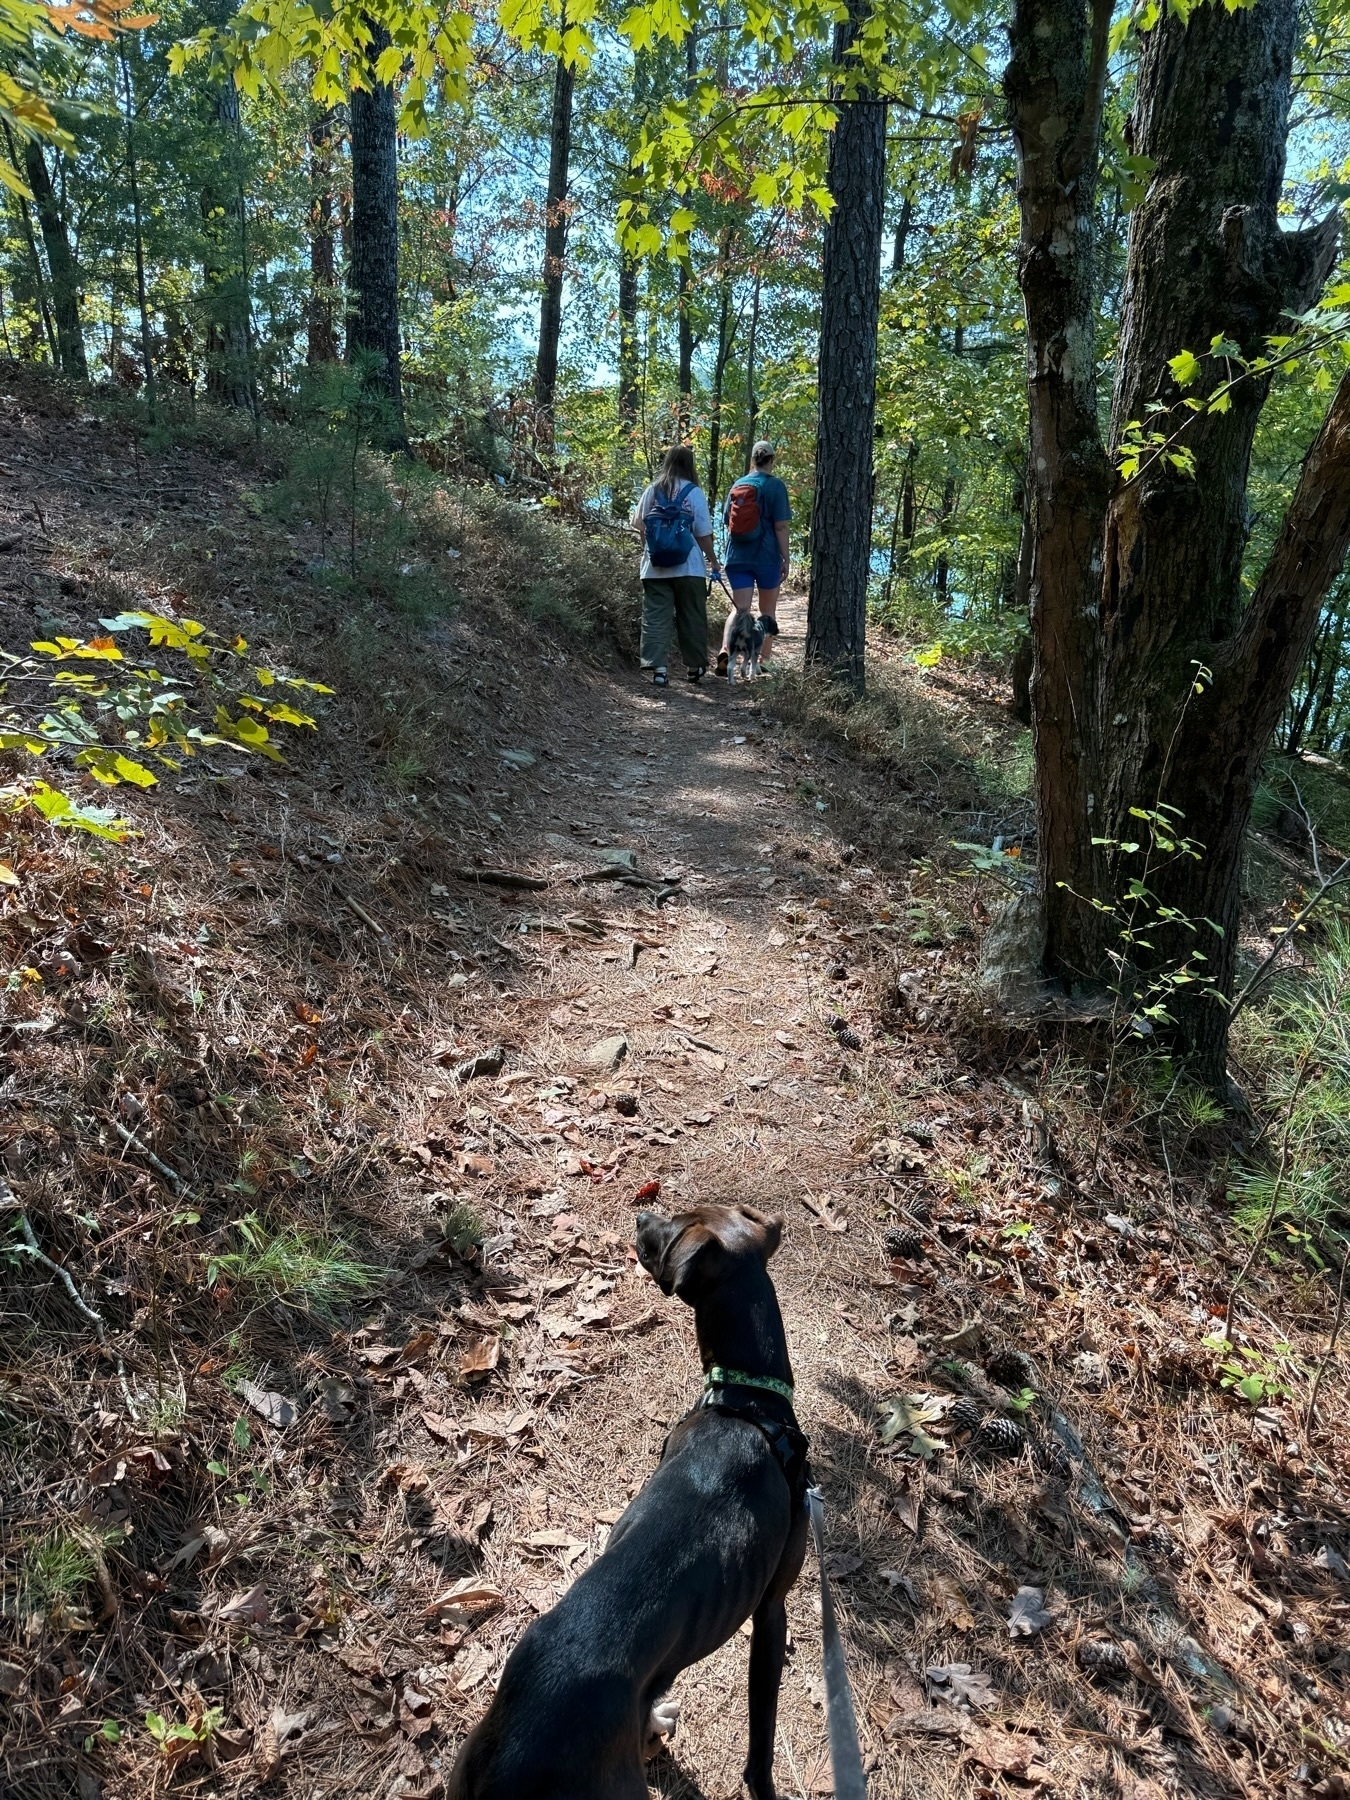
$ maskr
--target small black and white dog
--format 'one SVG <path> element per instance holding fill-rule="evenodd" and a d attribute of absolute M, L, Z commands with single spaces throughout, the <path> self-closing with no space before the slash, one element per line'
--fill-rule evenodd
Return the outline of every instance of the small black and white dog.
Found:
<path fill-rule="evenodd" d="M 738 678 L 744 680 L 760 675 L 760 660 L 763 644 L 768 628 L 764 617 L 755 618 L 749 609 L 737 609 L 734 613 L 728 647 L 727 679 L 733 686 Z"/>

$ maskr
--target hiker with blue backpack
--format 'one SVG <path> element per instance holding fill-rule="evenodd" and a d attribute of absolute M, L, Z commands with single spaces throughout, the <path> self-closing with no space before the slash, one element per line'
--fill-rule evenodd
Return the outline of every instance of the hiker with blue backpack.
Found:
<path fill-rule="evenodd" d="M 760 665 L 768 661 L 773 639 L 778 633 L 776 610 L 781 587 L 788 574 L 790 505 L 786 484 L 772 473 L 776 453 L 772 443 L 762 440 L 753 445 L 748 472 L 730 488 L 723 514 L 728 534 L 728 551 L 725 569 L 736 611 L 728 618 L 717 665 L 718 675 L 727 675 L 731 635 L 737 613 L 749 611 L 757 588 L 763 640 L 759 656 Z"/>
<path fill-rule="evenodd" d="M 640 574 L 644 596 L 641 641 L 641 667 L 652 670 L 655 686 L 668 686 L 667 662 L 672 635 L 676 635 L 690 680 L 697 683 L 708 670 L 707 577 L 721 575 L 714 548 L 710 508 L 699 484 L 692 448 L 679 444 L 665 451 L 656 481 L 644 491 L 633 512 L 632 523 L 644 538 Z"/>

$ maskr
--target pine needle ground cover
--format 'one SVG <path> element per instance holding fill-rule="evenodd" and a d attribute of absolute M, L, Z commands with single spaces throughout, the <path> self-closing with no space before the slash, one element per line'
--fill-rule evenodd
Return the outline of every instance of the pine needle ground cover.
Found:
<path fill-rule="evenodd" d="M 153 454 L 50 383 L 7 384 L 0 521 L 3 643 L 93 639 L 100 619 L 131 607 L 197 621 L 280 671 L 333 688 L 315 728 L 286 737 L 284 765 L 216 744 L 113 794 L 132 836 L 107 840 L 21 811 L 6 817 L 0 1146 L 4 1175 L 0 1725 L 6 1795 L 130 1798 L 159 1792 L 431 1796 L 520 1632 L 593 1557 L 699 1385 L 690 1321 L 636 1271 L 630 1246 L 639 1189 L 669 1206 L 739 1196 L 787 1216 L 776 1273 L 827 1519 L 874 1793 L 1339 1794 L 1348 1763 L 1346 1367 L 1330 1341 L 1337 1287 L 1284 1227 L 1245 1273 L 1244 1152 L 1230 1127 L 1134 1049 L 1104 1095 L 1101 1060 L 1073 1030 L 1013 1029 L 981 1000 L 976 956 L 998 895 L 952 840 L 1026 842 L 1018 738 L 987 675 L 898 663 L 860 746 L 785 683 L 766 699 L 640 689 L 609 648 L 630 619 L 632 556 L 601 538 L 613 632 L 517 608 L 520 534 L 564 568 L 588 546 L 454 487 L 424 496 L 431 605 L 401 612 L 379 570 L 341 586 L 277 469 L 167 445 Z M 681 1679 L 681 1731 L 650 1772 L 659 1794 L 731 1794 L 743 1759 L 746 1639 Z M 795 1589 L 777 1768 L 783 1793 L 828 1794 L 815 1576 Z M 1263 1011 L 1244 1052 L 1260 1063 L 1297 1016 Z M 788 599 L 781 651 L 799 655 L 802 602 Z M 1277 1154 L 1287 1059 L 1269 1077 Z M 110 796 L 60 764 L 90 805 Z M 567 605 L 598 616 L 580 580 Z M 16 749 L 5 781 L 34 778 Z"/>

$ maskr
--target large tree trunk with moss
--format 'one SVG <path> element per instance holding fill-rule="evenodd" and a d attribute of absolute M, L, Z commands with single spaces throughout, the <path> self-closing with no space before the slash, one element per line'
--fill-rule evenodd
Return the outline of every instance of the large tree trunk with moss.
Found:
<path fill-rule="evenodd" d="M 369 88 L 354 90 L 351 97 L 350 136 L 352 179 L 351 268 L 352 303 L 347 324 L 348 360 L 368 367 L 372 389 L 381 396 L 386 416 L 379 434 L 390 449 L 406 447 L 401 380 L 401 348 L 399 306 L 397 107 L 393 87 L 374 81 Z M 373 64 L 391 42 L 383 27 L 373 27 L 368 57 Z"/>
<path fill-rule="evenodd" d="M 1308 457 L 1278 543 L 1245 608 L 1239 581 L 1248 525 L 1246 493 L 1252 442 L 1268 383 L 1258 376 L 1237 384 L 1223 410 L 1187 411 L 1185 398 L 1207 402 L 1230 371 L 1208 348 L 1219 337 L 1255 358 L 1285 316 L 1309 305 L 1335 257 L 1335 223 L 1293 234 L 1278 224 L 1296 24 L 1293 0 L 1259 0 L 1249 11 L 1199 6 L 1186 27 L 1169 17 L 1142 38 L 1133 126 L 1134 152 L 1152 161 L 1148 190 L 1132 218 L 1108 445 L 1099 430 L 1093 333 L 1093 208 L 1111 3 L 1099 0 L 1017 0 L 1006 84 L 1018 156 L 1021 280 L 1028 324 L 1030 576 L 1039 843 L 1047 973 L 1069 988 L 1122 989 L 1126 1005 L 1163 1004 L 1162 1028 L 1215 1088 L 1225 1083 L 1227 1007 L 1201 983 L 1169 993 L 1168 975 L 1198 946 L 1215 993 L 1231 993 L 1239 913 L 1242 848 L 1259 764 L 1316 626 L 1321 600 L 1350 542 L 1350 386 L 1343 386 Z M 1132 480 L 1118 472 L 1121 447 L 1139 421 L 1157 431 L 1160 419 L 1189 466 L 1146 452 Z M 1166 810 L 1165 842 L 1193 841 L 1197 855 L 1149 847 L 1149 825 L 1131 813 Z M 1202 360 L 1183 395 L 1168 364 L 1188 349 Z M 1131 945 L 1120 934 L 1130 915 L 1148 943 Z M 1148 897 L 1130 899 L 1130 880 L 1143 881 Z"/>
<path fill-rule="evenodd" d="M 872 550 L 873 432 L 885 175 L 886 104 L 861 97 L 843 103 L 830 141 L 828 185 L 835 202 L 824 234 L 818 391 L 819 403 L 814 493 L 810 537 L 810 578 L 806 662 L 829 671 L 857 693 L 863 689 L 867 592 Z M 860 0 L 850 0 L 849 18 L 836 27 L 834 55 L 840 68 L 866 10 Z"/>
<path fill-rule="evenodd" d="M 79 304 L 79 278 L 65 222 L 49 173 L 41 144 L 36 140 L 27 141 L 24 154 L 25 169 L 38 217 L 49 271 L 59 357 L 62 371 L 67 375 L 85 382 L 88 374 Z"/>

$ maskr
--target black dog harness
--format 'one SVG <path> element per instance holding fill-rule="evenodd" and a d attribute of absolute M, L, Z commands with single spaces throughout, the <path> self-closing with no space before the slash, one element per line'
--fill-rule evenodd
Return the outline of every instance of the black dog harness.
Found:
<path fill-rule="evenodd" d="M 790 1383 L 769 1377 L 758 1377 L 715 1365 L 706 1373 L 704 1393 L 685 1418 L 707 1409 L 745 1419 L 762 1433 L 788 1482 L 793 1514 L 806 1510 L 806 1492 L 811 1483 L 808 1457 L 809 1445 L 792 1412 L 793 1389 Z M 788 1416 L 784 1419 L 758 1394 L 767 1392 L 786 1402 Z"/>

